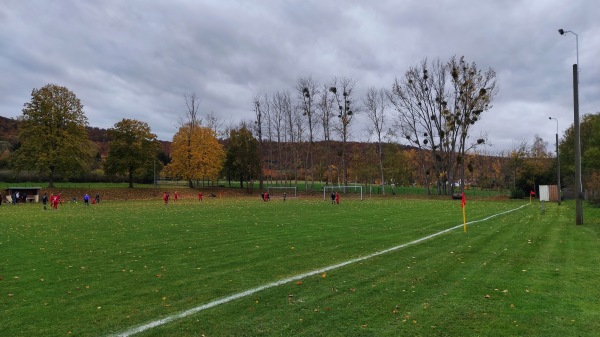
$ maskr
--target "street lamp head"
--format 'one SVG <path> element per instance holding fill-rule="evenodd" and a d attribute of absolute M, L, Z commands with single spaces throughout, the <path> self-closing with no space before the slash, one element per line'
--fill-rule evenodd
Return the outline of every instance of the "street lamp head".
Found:
<path fill-rule="evenodd" d="M 560 35 L 564 35 L 565 31 L 563 29 L 559 29 L 558 31 Z"/>

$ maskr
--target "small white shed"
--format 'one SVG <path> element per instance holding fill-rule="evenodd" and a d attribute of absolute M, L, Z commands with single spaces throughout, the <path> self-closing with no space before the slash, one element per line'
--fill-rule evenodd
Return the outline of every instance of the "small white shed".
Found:
<path fill-rule="evenodd" d="M 540 201 L 558 201 L 558 190 L 557 185 L 539 185 L 539 195 Z"/>

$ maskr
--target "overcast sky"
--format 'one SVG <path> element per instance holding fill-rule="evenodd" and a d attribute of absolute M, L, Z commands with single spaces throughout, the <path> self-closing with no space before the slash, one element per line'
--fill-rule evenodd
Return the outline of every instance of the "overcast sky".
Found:
<path fill-rule="evenodd" d="M 252 97 L 287 90 L 293 92 L 297 78 L 310 76 L 319 83 L 330 81 L 334 76 L 356 79 L 356 93 L 362 95 L 370 87 L 390 89 L 395 77 L 402 77 L 409 67 L 418 65 L 424 58 L 447 60 L 454 55 L 476 63 L 480 69 L 494 68 L 500 90 L 492 107 L 476 125 L 478 131 L 486 132 L 492 145 L 487 151 L 495 152 L 510 149 L 517 139 L 531 142 L 538 133 L 553 150 L 556 125 L 548 116 L 558 118 L 559 135 L 573 123 L 572 65 L 576 63 L 576 39 L 574 34 L 559 35 L 558 28 L 574 31 L 579 36 L 580 114 L 600 112 L 600 22 L 597 1 L 535 0 L 519 1 L 483 0 L 402 0 L 338 1 L 315 0 L 291 1 L 170 0 L 166 1 L 90 0 L 84 1 L 4 0 L 0 10 L 0 116 L 17 118 L 24 104 L 31 99 L 31 90 L 50 83 L 66 86 L 82 100 L 89 125 L 108 129 L 123 118 L 137 119 L 148 123 L 161 140 L 170 140 L 177 130 L 178 118 L 186 111 L 184 94 L 196 93 L 201 99 L 200 113 L 215 113 L 227 126 L 254 118 Z M 364 141 L 369 138 L 358 115 L 352 140 Z"/>

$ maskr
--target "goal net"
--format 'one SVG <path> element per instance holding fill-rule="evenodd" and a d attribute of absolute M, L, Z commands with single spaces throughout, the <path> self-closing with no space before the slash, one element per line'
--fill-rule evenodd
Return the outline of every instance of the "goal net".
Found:
<path fill-rule="evenodd" d="M 272 198 L 283 198 L 285 192 L 286 197 L 290 198 L 293 197 L 297 197 L 297 187 L 273 187 L 269 186 L 268 188 L 267 186 L 267 193 L 269 193 L 269 197 Z"/>
<path fill-rule="evenodd" d="M 363 200 L 363 186 L 357 185 L 351 186 L 325 186 L 323 190 L 323 199 L 326 200 L 331 199 L 331 193 L 340 193 L 340 195 L 347 197 L 360 198 L 360 200 Z"/>

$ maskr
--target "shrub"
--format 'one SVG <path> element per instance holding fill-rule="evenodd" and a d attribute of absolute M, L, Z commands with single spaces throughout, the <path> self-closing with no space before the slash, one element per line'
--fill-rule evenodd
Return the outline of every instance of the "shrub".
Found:
<path fill-rule="evenodd" d="M 522 190 L 513 188 L 513 189 L 510 190 L 510 199 L 522 199 L 525 197 L 525 193 Z"/>

